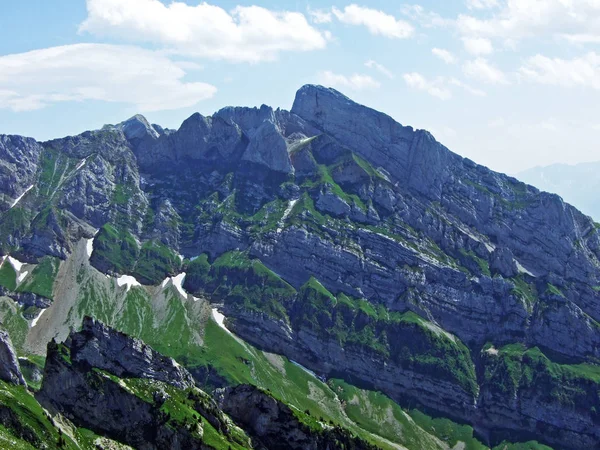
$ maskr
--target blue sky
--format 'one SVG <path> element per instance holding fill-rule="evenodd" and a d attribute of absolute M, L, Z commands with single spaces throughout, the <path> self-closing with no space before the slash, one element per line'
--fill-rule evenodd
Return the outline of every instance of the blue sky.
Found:
<path fill-rule="evenodd" d="M 174 128 L 195 111 L 208 115 L 226 105 L 291 107 L 296 89 L 309 82 L 333 86 L 357 101 L 387 113 L 403 124 L 427 129 L 452 150 L 497 170 L 512 173 L 537 165 L 600 160 L 600 0 L 473 0 L 402 2 L 382 1 L 309 1 L 75 0 L 0 1 L 0 133 L 29 135 L 43 141 L 121 121 L 138 112 L 163 126 Z"/>

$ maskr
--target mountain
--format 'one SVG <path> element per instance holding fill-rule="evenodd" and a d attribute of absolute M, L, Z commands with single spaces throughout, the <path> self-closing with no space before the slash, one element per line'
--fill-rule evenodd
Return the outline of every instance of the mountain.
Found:
<path fill-rule="evenodd" d="M 548 166 L 540 167 L 536 167 L 520 172 L 517 176 L 521 179 L 538 187 L 546 191 L 557 193 L 563 197 L 585 213 L 590 215 L 600 221 L 600 204 L 597 199 L 597 193 L 600 188 L 600 162 L 590 162 L 572 165 L 564 164 L 555 164 Z"/>
<path fill-rule="evenodd" d="M 236 396 L 255 398 L 255 393 L 233 386 L 249 384 L 274 393 L 280 402 L 332 421 L 378 447 L 447 448 L 460 444 L 476 449 L 530 439 L 563 448 L 596 447 L 600 442 L 600 237 L 597 224 L 562 199 L 453 154 L 427 132 L 399 124 L 386 115 L 356 103 L 333 89 L 309 85 L 298 90 L 292 109 L 226 107 L 208 118 L 194 113 L 174 132 L 149 123 L 141 116 L 75 136 L 42 143 L 24 137 L 0 136 L 0 251 L 5 255 L 0 271 L 0 318 L 22 358 L 39 367 L 49 341 L 64 342 L 88 315 L 138 339 L 186 367 L 198 385 L 208 390 L 226 387 Z M 250 409 L 236 412 L 251 419 L 255 414 Z"/>

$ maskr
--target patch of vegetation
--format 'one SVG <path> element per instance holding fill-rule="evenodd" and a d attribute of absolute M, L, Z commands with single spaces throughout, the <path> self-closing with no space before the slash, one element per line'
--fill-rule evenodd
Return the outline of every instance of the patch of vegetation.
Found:
<path fill-rule="evenodd" d="M 105 224 L 100 229 L 94 240 L 94 250 L 91 257 L 92 264 L 98 267 L 111 270 L 118 273 L 128 274 L 132 271 L 138 258 L 140 250 L 137 242 L 133 236 L 129 231 L 118 229 L 109 224 Z"/>
<path fill-rule="evenodd" d="M 517 296 L 523 299 L 528 306 L 531 307 L 538 301 L 538 296 L 537 291 L 535 285 L 530 283 L 526 282 L 522 274 L 512 279 L 512 281 L 514 284 L 514 288 L 512 289 L 512 293 Z"/>
<path fill-rule="evenodd" d="M 546 292 L 552 295 L 554 295 L 559 296 L 564 298 L 565 296 L 559 288 L 550 283 L 547 283 L 547 285 Z"/>
<path fill-rule="evenodd" d="M 482 354 L 485 365 L 484 380 L 490 388 L 511 398 L 518 392 L 539 396 L 548 403 L 556 402 L 576 409 L 588 414 L 596 414 L 595 411 L 600 411 L 600 366 L 585 364 L 570 365 L 553 362 L 536 347 L 527 349 L 523 344 L 511 344 L 498 349 L 497 353 L 483 350 Z"/>
<path fill-rule="evenodd" d="M 267 314 L 278 319 L 288 320 L 285 305 L 294 298 L 296 290 L 265 266 L 257 259 L 251 259 L 245 252 L 233 251 L 222 255 L 209 265 L 207 255 L 202 255 L 194 260 L 187 264 L 184 286 L 188 291 L 199 294 L 204 293 L 209 294 L 212 298 L 223 301 L 228 305 Z"/>
<path fill-rule="evenodd" d="M 141 247 L 138 260 L 137 260 L 133 274 L 142 284 L 157 285 L 168 276 L 172 276 L 177 274 L 181 265 L 180 259 L 176 253 L 171 250 L 161 242 L 155 240 L 151 240 L 144 243 Z"/>
<path fill-rule="evenodd" d="M 0 286 L 4 287 L 10 291 L 14 291 L 16 288 L 16 283 L 17 277 L 16 272 L 14 268 L 7 258 L 5 259 L 0 267 Z"/>
<path fill-rule="evenodd" d="M 388 311 L 384 308 L 376 308 L 364 299 L 353 299 L 345 295 L 340 295 L 337 299 L 316 280 L 311 278 L 299 291 L 298 298 L 290 315 L 293 328 L 307 327 L 327 339 L 334 339 L 342 346 L 354 346 L 365 347 L 378 354 L 383 358 L 390 359 L 407 369 L 452 381 L 458 384 L 469 393 L 476 395 L 478 389 L 474 367 L 468 348 L 456 338 L 412 312 L 401 313 Z M 393 341 L 387 338 L 394 335 Z"/>
<path fill-rule="evenodd" d="M 491 277 L 490 267 L 488 261 L 476 255 L 472 250 L 467 251 L 461 247 L 460 253 L 464 256 L 469 258 L 476 262 L 479 267 L 481 273 L 486 276 Z"/>
<path fill-rule="evenodd" d="M 24 386 L 16 386 L 0 380 L 0 408 L 3 412 L 4 417 L 8 416 L 12 419 L 7 422 L 11 425 L 3 425 L 0 429 L 0 448 L 3 440 L 15 441 L 15 446 L 2 448 L 41 448 L 49 444 L 54 448 L 75 449 L 79 448 L 74 441 L 56 427 L 54 423 L 45 412 L 37 401 L 27 390 Z"/>
<path fill-rule="evenodd" d="M 25 279 L 18 288 L 18 292 L 30 292 L 49 299 L 53 299 L 53 288 L 54 282 L 59 270 L 60 264 L 60 259 L 48 256 L 44 256 L 30 274 Z"/>
<path fill-rule="evenodd" d="M 14 347 L 19 355 L 24 356 L 23 349 L 29 328 L 29 324 L 22 314 L 23 308 L 11 299 L 7 297 L 0 298 L 0 321 L 3 328 L 8 332 Z"/>

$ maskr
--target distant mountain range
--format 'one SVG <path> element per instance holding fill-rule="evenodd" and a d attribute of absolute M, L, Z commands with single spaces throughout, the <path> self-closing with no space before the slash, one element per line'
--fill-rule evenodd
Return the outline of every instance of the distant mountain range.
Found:
<path fill-rule="evenodd" d="M 535 167 L 518 173 L 516 177 L 543 190 L 559 194 L 568 202 L 572 204 L 585 213 L 593 217 L 596 221 L 600 221 L 600 161 L 573 165 L 563 164 L 557 164 Z"/>

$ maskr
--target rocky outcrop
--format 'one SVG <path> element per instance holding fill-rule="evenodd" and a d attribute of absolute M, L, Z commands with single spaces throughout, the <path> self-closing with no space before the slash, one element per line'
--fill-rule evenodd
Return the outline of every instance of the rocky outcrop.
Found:
<path fill-rule="evenodd" d="M 116 331 L 90 318 L 85 317 L 82 332 L 72 332 L 65 343 L 56 343 L 53 339 L 48 345 L 42 387 L 36 397 L 43 406 L 53 413 L 59 413 L 80 427 L 91 429 L 97 434 L 119 441 L 138 449 L 149 450 L 168 449 L 211 449 L 215 445 L 226 446 L 234 442 L 244 443 L 244 434 L 230 428 L 230 421 L 219 409 L 210 396 L 192 385 L 191 375 L 172 360 L 159 354 L 143 343 Z M 205 443 L 203 419 L 212 427 L 211 444 Z"/>
<path fill-rule="evenodd" d="M 11 207 L 35 182 L 35 176 L 37 172 L 40 157 L 43 149 L 41 145 L 33 139 L 19 136 L 4 135 L 0 135 L 0 193 L 2 197 L 2 201 L 0 205 L 0 210 L 5 211 Z"/>
<path fill-rule="evenodd" d="M 21 371 L 16 353 L 12 345 L 11 339 L 6 331 L 0 329 L 0 379 L 1 379 L 10 383 L 20 385 L 27 385 Z"/>
<path fill-rule="evenodd" d="M 81 332 L 70 334 L 70 346 L 71 360 L 77 364 L 84 364 L 88 366 L 107 371 L 119 377 L 142 378 L 166 382 L 182 389 L 194 386 L 194 381 L 191 375 L 171 358 L 162 356 L 140 340 L 135 339 L 106 326 L 93 318 L 85 317 L 83 323 Z"/>
<path fill-rule="evenodd" d="M 239 424 L 250 431 L 256 441 L 266 448 L 277 450 L 281 449 L 308 450 L 345 448 L 346 449 L 375 449 L 376 447 L 358 438 L 352 436 L 349 432 L 339 427 L 319 423 L 320 431 L 311 428 L 299 419 L 299 413 L 293 412 L 291 408 L 277 400 L 267 393 L 253 386 L 245 385 L 235 386 L 216 391 L 217 403 L 226 412 Z"/>

